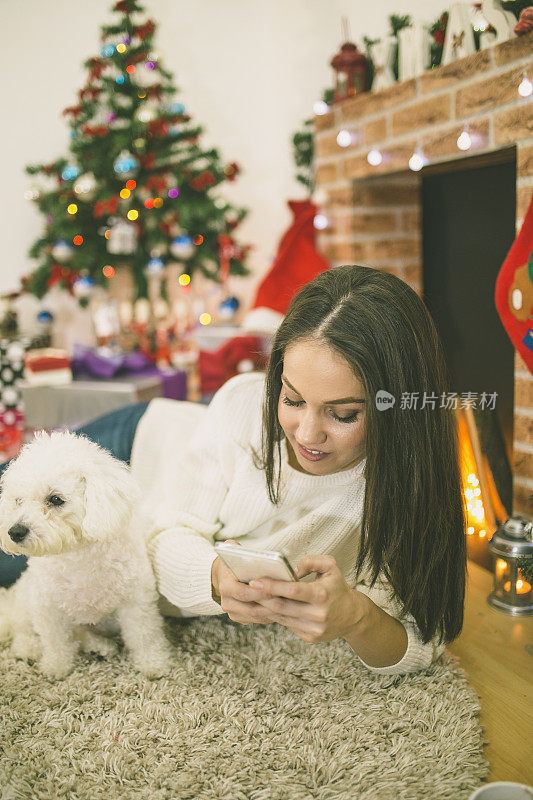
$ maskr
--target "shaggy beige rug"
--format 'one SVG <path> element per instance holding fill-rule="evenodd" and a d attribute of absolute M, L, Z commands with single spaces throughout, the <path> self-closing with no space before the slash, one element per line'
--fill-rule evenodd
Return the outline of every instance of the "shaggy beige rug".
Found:
<path fill-rule="evenodd" d="M 488 775 L 489 766 L 484 756 L 477 696 L 456 658 L 446 653 L 429 670 L 406 676 L 374 676 L 360 663 L 344 640 L 311 645 L 278 624 L 243 626 L 225 616 L 165 620 L 167 633 L 175 648 L 175 666 L 170 676 L 151 682 L 133 670 L 122 652 L 110 662 L 92 654 L 79 654 L 75 671 L 63 681 L 53 683 L 40 676 L 32 665 L 12 659 L 5 644 L 0 651 L 0 797 L 4 800 L 285 800 L 464 800 Z"/>

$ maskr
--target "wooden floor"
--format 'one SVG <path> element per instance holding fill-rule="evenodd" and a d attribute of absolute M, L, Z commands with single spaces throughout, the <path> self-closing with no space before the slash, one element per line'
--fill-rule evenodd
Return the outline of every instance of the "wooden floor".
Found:
<path fill-rule="evenodd" d="M 514 781 L 533 785 L 533 627 L 533 617 L 515 617 L 493 609 L 487 603 L 486 599 L 492 588 L 492 574 L 469 559 L 464 624 L 462 634 L 446 649 L 458 657 L 480 699 L 481 723 L 484 727 L 485 737 L 490 742 L 484 750 L 491 767 L 489 781 Z"/>

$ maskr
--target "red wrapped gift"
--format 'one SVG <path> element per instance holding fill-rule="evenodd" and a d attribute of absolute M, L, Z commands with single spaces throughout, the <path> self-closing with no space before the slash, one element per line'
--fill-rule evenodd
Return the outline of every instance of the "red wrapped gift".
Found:
<path fill-rule="evenodd" d="M 262 342 L 261 337 L 248 335 L 250 336 L 235 336 L 214 351 L 200 350 L 198 359 L 201 393 L 206 394 L 216 392 L 227 380 L 240 372 L 265 369 L 269 357 L 262 350 Z"/>

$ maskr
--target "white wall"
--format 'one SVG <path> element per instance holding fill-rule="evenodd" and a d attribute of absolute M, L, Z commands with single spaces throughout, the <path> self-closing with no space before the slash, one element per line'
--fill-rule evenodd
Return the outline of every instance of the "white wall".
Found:
<path fill-rule="evenodd" d="M 381 0 L 377 3 L 355 0 L 145 0 L 146 13 L 158 23 L 155 45 L 164 66 L 173 73 L 179 100 L 185 104 L 194 121 L 206 128 L 199 144 L 218 148 L 224 161 L 238 160 L 243 171 L 237 180 L 223 189 L 228 198 L 251 209 L 248 218 L 238 229 L 240 240 L 255 244 L 249 262 L 253 277 L 233 281 L 232 287 L 247 303 L 260 277 L 267 271 L 280 237 L 291 219 L 285 201 L 304 195 L 304 189 L 295 181 L 290 139 L 302 120 L 312 115 L 312 104 L 333 81 L 329 61 L 341 43 L 341 15 L 348 16 L 352 38 L 363 50 L 363 35 L 373 38 L 387 34 L 390 13 L 406 13 L 433 22 L 447 5 L 441 0 Z M 23 171 L 26 164 L 48 162 L 68 153 L 68 125 L 60 112 L 77 101 L 77 93 L 87 79 L 83 61 L 100 53 L 100 26 L 117 16 L 111 13 L 112 2 L 101 0 L 0 0 L 0 12 L 5 33 L 0 53 L 3 123 L 0 129 L 3 189 L 0 195 L 0 218 L 3 254 L 0 269 L 0 292 L 18 288 L 18 278 L 37 264 L 26 256 L 28 248 L 41 232 L 43 220 L 36 206 L 22 197 L 32 178 Z"/>

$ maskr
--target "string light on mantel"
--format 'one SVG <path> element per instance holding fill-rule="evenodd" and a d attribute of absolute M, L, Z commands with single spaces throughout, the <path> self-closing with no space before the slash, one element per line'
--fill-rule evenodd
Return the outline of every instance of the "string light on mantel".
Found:
<path fill-rule="evenodd" d="M 341 129 L 337 136 L 337 142 L 339 146 L 343 147 L 347 147 L 352 144 L 353 138 L 352 133 L 345 129 Z"/>
<path fill-rule="evenodd" d="M 518 88 L 518 92 L 522 98 L 528 97 L 532 94 L 533 90 L 533 85 L 529 79 L 525 70 L 523 74 L 523 79 Z"/>
<path fill-rule="evenodd" d="M 470 130 L 472 122 L 496 105 L 501 97 L 512 83 L 516 83 L 516 76 L 505 83 L 498 95 L 480 109 L 464 123 L 463 129 L 457 140 L 457 146 L 460 150 L 465 151 L 483 144 L 483 137 Z M 420 142 L 409 160 L 409 166 L 411 170 L 418 171 L 430 161 L 423 154 Z M 526 70 L 524 70 L 522 79 L 518 87 L 518 93 L 520 97 L 526 99 L 531 97 L 533 93 L 533 85 L 529 78 Z M 367 154 L 367 162 L 373 166 L 379 166 L 383 160 L 383 155 L 377 147 L 373 147 Z M 347 146 L 357 138 L 344 129 L 338 133 L 337 142 L 342 146 Z M 450 133 L 446 133 L 423 142 L 426 146 L 443 141 Z M 345 144 L 338 140 L 341 134 L 347 133 L 351 136 L 350 140 L 345 139 Z"/>
<path fill-rule="evenodd" d="M 323 115 L 329 112 L 329 106 L 324 101 L 320 100 L 315 102 L 313 106 L 313 110 L 316 115 Z"/>
<path fill-rule="evenodd" d="M 382 163 L 383 158 L 381 153 L 378 149 L 374 148 L 369 152 L 367 156 L 367 160 L 372 166 L 376 166 Z"/>
<path fill-rule="evenodd" d="M 422 149 L 419 144 L 411 157 L 409 161 L 409 168 L 413 171 L 419 171 L 424 166 L 428 163 L 428 159 L 424 155 Z"/>
<path fill-rule="evenodd" d="M 471 148 L 472 142 L 468 129 L 468 124 L 463 130 L 457 140 L 457 147 L 461 150 L 465 151 Z"/>

